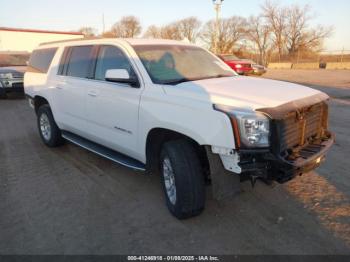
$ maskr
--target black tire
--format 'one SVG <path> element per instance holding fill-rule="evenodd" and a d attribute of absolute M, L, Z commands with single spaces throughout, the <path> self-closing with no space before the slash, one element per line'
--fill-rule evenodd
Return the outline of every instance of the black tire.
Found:
<path fill-rule="evenodd" d="M 179 219 L 184 219 L 199 215 L 204 210 L 205 204 L 205 181 L 201 164 L 199 157 L 195 148 L 191 143 L 185 140 L 176 140 L 164 144 L 161 154 L 160 161 L 160 172 L 167 205 L 170 212 Z M 166 175 L 164 170 L 165 160 L 170 161 L 175 183 L 176 192 L 175 194 L 176 198 L 175 202 L 171 200 L 167 192 L 165 180 Z"/>
<path fill-rule="evenodd" d="M 37 112 L 37 124 L 40 136 L 43 142 L 49 147 L 57 147 L 63 144 L 64 143 L 64 139 L 62 138 L 61 131 L 58 127 L 54 119 L 49 105 L 46 104 L 41 106 L 40 107 Z M 50 127 L 50 135 L 45 135 L 45 133 L 42 129 L 42 125 L 41 122 L 42 118 L 46 118 L 44 119 L 47 120 Z"/>
<path fill-rule="evenodd" d="M 0 99 L 7 99 L 7 94 L 5 93 L 1 94 L 0 95 Z"/>

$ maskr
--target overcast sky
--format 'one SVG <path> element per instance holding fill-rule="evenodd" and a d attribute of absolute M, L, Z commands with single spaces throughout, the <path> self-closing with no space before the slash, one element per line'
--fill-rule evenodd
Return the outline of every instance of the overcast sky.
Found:
<path fill-rule="evenodd" d="M 0 27 L 12 27 L 36 29 L 59 30 L 69 31 L 76 30 L 83 26 L 90 26 L 102 31 L 102 13 L 105 17 L 106 29 L 123 16 L 128 15 L 133 15 L 138 16 L 145 29 L 150 24 L 161 25 L 182 18 L 189 16 L 196 16 L 204 22 L 214 17 L 212 0 L 96 0 L 1 0 L 0 17 Z M 280 4 L 289 4 L 293 3 L 304 4 L 309 4 L 312 8 L 315 18 L 313 24 L 333 25 L 335 30 L 333 36 L 326 42 L 326 48 L 330 50 L 340 50 L 344 47 L 345 49 L 350 50 L 350 0 L 280 0 Z M 257 15 L 260 11 L 260 7 L 264 0 L 225 0 L 223 4 L 222 17 L 228 17 L 234 15 L 239 15 L 247 17 L 251 15 Z"/>

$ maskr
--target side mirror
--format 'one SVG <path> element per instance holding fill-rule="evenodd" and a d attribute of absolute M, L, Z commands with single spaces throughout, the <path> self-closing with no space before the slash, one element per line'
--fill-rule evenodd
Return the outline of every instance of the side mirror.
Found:
<path fill-rule="evenodd" d="M 111 70 L 107 70 L 105 76 L 105 80 L 110 82 L 123 83 L 129 84 L 133 87 L 139 87 L 139 82 L 137 78 L 131 78 L 127 70 L 123 69 L 109 69 Z"/>

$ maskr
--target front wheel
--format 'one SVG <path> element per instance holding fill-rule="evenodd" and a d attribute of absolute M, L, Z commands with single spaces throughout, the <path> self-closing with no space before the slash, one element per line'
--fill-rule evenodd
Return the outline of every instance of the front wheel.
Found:
<path fill-rule="evenodd" d="M 47 146 L 52 147 L 56 147 L 62 145 L 64 141 L 61 135 L 61 132 L 56 123 L 54 119 L 50 108 L 49 105 L 43 105 L 38 109 L 37 116 L 37 123 L 40 135 L 42 140 Z"/>
<path fill-rule="evenodd" d="M 205 184 L 204 177 L 200 161 L 195 147 L 189 142 L 185 140 L 170 141 L 164 145 L 161 153 L 160 164 L 163 186 L 166 198 L 166 202 L 169 210 L 174 216 L 180 219 L 189 218 L 200 214 L 204 208 L 205 204 Z"/>

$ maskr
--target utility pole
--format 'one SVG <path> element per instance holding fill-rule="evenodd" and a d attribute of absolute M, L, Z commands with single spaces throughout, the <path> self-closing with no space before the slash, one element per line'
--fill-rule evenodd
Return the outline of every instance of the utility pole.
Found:
<path fill-rule="evenodd" d="M 218 53 L 218 44 L 220 32 L 220 17 L 221 7 L 224 0 L 212 0 L 214 5 L 214 8 L 216 12 L 216 28 L 215 32 L 214 47 L 214 51 L 217 55 Z"/>

